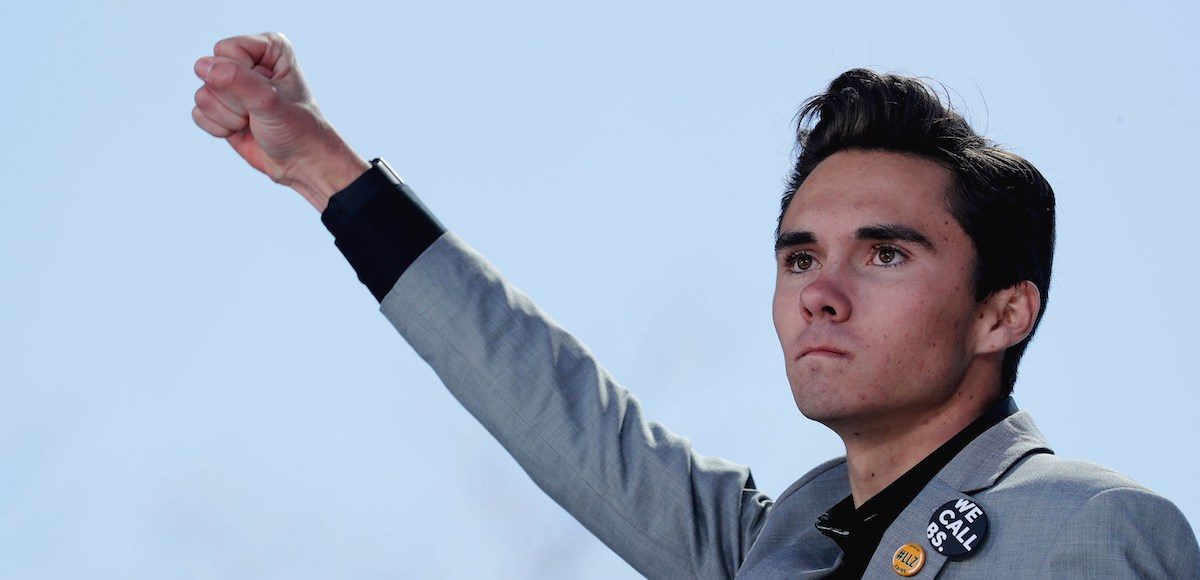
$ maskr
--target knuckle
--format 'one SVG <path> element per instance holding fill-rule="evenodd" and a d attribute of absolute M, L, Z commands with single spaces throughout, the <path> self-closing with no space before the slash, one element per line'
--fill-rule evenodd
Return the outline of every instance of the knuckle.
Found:
<path fill-rule="evenodd" d="M 283 103 L 283 101 L 277 91 L 272 90 L 265 92 L 258 97 L 257 103 L 262 110 L 269 112 L 274 112 L 279 110 Z"/>
<path fill-rule="evenodd" d="M 229 134 L 242 130 L 246 125 L 245 121 L 241 118 L 233 117 L 233 118 L 222 120 L 221 121 L 213 120 L 214 125 Z"/>
<path fill-rule="evenodd" d="M 239 37 L 229 37 L 216 42 L 213 48 L 213 54 L 221 54 L 234 46 Z"/>
<path fill-rule="evenodd" d="M 192 113 L 193 121 L 203 130 L 216 137 L 226 137 L 234 132 L 223 127 L 213 121 L 205 115 L 199 109 L 193 108 Z"/>
<path fill-rule="evenodd" d="M 250 48 L 262 42 L 260 37 L 243 35 L 226 38 L 219 41 L 214 45 L 213 52 L 215 56 L 228 58 L 249 64 L 252 59 L 250 52 Z"/>
<path fill-rule="evenodd" d="M 253 36 L 243 35 L 236 35 L 224 38 L 216 42 L 214 49 L 219 49 L 223 50 L 236 48 L 245 43 L 252 40 Z"/>
<path fill-rule="evenodd" d="M 213 65 L 209 72 L 209 82 L 214 86 L 218 88 L 226 88 L 232 85 L 236 78 L 238 71 L 237 67 L 230 63 L 217 60 Z"/>
<path fill-rule="evenodd" d="M 283 46 L 290 46 L 290 40 L 282 32 L 274 31 L 264 33 L 264 35 L 268 40 L 279 44 Z"/>
<path fill-rule="evenodd" d="M 220 100 L 209 90 L 207 86 L 202 86 L 196 93 L 194 97 L 194 101 L 199 109 L 206 111 L 216 109 L 221 105 Z"/>

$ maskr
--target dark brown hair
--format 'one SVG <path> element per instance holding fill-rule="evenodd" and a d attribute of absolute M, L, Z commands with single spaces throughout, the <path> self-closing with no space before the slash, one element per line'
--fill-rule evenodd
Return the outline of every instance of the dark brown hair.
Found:
<path fill-rule="evenodd" d="M 797 117 L 797 156 L 781 202 L 780 223 L 798 188 L 820 162 L 836 152 L 849 149 L 884 150 L 918 154 L 937 161 L 954 172 L 954 185 L 946 194 L 947 208 L 973 242 L 976 258 L 973 282 L 976 301 L 981 301 L 997 291 L 1029 280 L 1039 289 L 1042 304 L 1030 335 L 1004 353 L 1000 382 L 1005 393 L 1011 393 L 1016 380 L 1018 364 L 1041 320 L 1049 294 L 1055 236 L 1055 201 L 1051 186 L 1031 163 L 975 133 L 966 120 L 925 83 L 916 78 L 852 69 L 835 78 L 825 92 L 805 101 Z"/>

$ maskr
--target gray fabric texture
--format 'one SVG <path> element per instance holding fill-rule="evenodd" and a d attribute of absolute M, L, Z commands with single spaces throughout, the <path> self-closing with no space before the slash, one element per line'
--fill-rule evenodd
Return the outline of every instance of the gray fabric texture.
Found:
<path fill-rule="evenodd" d="M 748 467 L 695 453 L 686 439 L 645 418 L 637 399 L 616 383 L 580 342 L 563 330 L 453 233 L 445 233 L 405 271 L 380 305 L 381 312 L 432 367 L 450 391 L 512 455 L 541 489 L 647 578 L 820 578 L 840 564 L 840 548 L 813 526 L 818 516 L 850 493 L 844 458 L 832 459 L 804 475 L 775 501 L 755 489 Z M 890 565 L 896 548 L 911 542 L 923 546 L 927 561 L 915 578 L 1200 578 L 1200 548 L 1186 519 L 1173 504 L 1116 472 L 1094 465 L 1056 457 L 1025 411 L 1021 411 L 980 435 L 940 472 L 888 529 L 866 572 L 864 578 L 897 578 Z M 968 559 L 950 562 L 932 548 L 925 534 L 931 515 L 945 502 L 965 498 L 980 505 L 992 526 L 984 544 Z"/>

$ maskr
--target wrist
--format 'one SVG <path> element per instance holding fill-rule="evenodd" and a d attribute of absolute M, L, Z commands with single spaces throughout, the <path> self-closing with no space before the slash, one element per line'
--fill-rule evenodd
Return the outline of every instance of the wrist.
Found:
<path fill-rule="evenodd" d="M 311 157 L 297 166 L 296 177 L 289 185 L 313 205 L 318 211 L 323 213 L 331 197 L 348 186 L 372 166 L 342 142 L 336 148 Z"/>

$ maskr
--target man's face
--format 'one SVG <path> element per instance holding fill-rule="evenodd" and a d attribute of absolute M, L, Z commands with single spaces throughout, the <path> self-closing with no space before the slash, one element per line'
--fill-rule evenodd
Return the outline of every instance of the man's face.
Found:
<path fill-rule="evenodd" d="M 975 255 L 970 239 L 947 209 L 945 195 L 953 181 L 953 172 L 926 158 L 893 152 L 850 150 L 833 154 L 817 166 L 796 193 L 781 221 L 773 318 L 785 357 L 786 371 L 796 403 L 802 413 L 839 431 L 839 426 L 857 431 L 872 424 L 883 428 L 897 420 L 918 420 L 951 403 L 974 352 L 972 325 L 979 317 L 979 305 L 974 301 L 971 280 Z"/>

